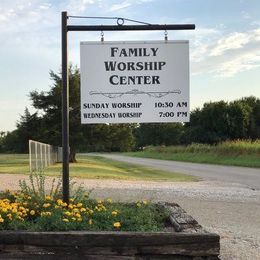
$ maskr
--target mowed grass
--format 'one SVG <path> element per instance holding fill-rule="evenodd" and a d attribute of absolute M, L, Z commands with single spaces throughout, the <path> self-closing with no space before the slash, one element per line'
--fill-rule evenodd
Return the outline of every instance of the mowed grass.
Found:
<path fill-rule="evenodd" d="M 29 174 L 29 155 L 27 154 L 0 154 L 0 173 L 12 173 Z"/>
<path fill-rule="evenodd" d="M 191 176 L 172 172 L 162 171 L 147 167 L 115 161 L 107 159 L 97 156 L 92 156 L 78 155 L 77 158 L 78 162 L 76 163 L 70 164 L 70 177 L 77 177 L 95 179 L 110 179 L 129 180 L 174 181 L 178 182 L 187 181 L 196 181 L 198 178 Z M 29 174 L 29 162 L 28 155 L 15 154 L 11 155 L 4 154 L 0 154 L 0 173 L 8 173 L 25 174 Z M 61 164 L 59 163 L 48 167 L 43 171 L 48 175 L 55 176 L 59 176 L 61 173 Z"/>
<path fill-rule="evenodd" d="M 228 165 L 250 167 L 260 168 L 260 139 L 253 142 L 249 140 L 238 140 L 236 141 L 230 141 L 221 143 L 217 145 L 213 146 L 202 144 L 194 144 L 186 146 L 169 146 L 167 147 L 163 146 L 147 147 L 144 151 L 138 152 L 124 153 L 124 155 L 139 157 L 169 160 L 184 161 L 198 163 L 218 164 L 223 165 Z"/>

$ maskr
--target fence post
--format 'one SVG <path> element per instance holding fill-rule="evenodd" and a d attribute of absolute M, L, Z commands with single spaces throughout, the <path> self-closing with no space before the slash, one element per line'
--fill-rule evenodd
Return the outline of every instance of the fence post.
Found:
<path fill-rule="evenodd" d="M 31 146 L 32 142 L 33 141 L 29 140 L 29 162 L 30 174 L 32 171 L 32 159 L 31 156 L 32 158 L 32 153 Z"/>

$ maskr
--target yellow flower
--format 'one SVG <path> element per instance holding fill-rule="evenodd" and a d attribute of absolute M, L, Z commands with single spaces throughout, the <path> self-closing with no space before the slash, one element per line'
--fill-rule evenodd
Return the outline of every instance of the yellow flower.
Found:
<path fill-rule="evenodd" d="M 82 222 L 82 218 L 81 217 L 77 219 L 78 222 Z"/>
<path fill-rule="evenodd" d="M 66 201 L 65 203 L 64 201 L 61 205 L 64 207 L 68 206 L 67 205 Z"/>
<path fill-rule="evenodd" d="M 69 209 L 73 209 L 74 208 L 73 204 L 69 204 L 68 207 Z"/>
<path fill-rule="evenodd" d="M 108 203 L 112 203 L 112 199 L 110 198 L 108 198 L 107 201 Z"/>
<path fill-rule="evenodd" d="M 83 204 L 82 203 L 78 203 L 77 206 L 78 207 L 82 207 Z"/>
<path fill-rule="evenodd" d="M 31 210 L 30 213 L 30 215 L 35 215 L 35 211 L 33 210 Z"/>
<path fill-rule="evenodd" d="M 48 200 L 52 200 L 51 196 L 46 196 L 45 199 Z"/>
<path fill-rule="evenodd" d="M 17 218 L 22 221 L 24 221 L 24 219 L 22 217 L 18 216 Z"/>
<path fill-rule="evenodd" d="M 4 221 L 4 219 L 2 218 L 0 218 L 0 223 L 3 223 Z"/>
<path fill-rule="evenodd" d="M 58 205 L 62 205 L 63 201 L 60 199 L 58 199 L 57 202 Z"/>
<path fill-rule="evenodd" d="M 113 216 L 117 216 L 118 212 L 116 211 L 112 211 L 112 213 L 111 213 Z"/>
<path fill-rule="evenodd" d="M 80 212 L 86 212 L 86 208 L 82 208 L 81 207 Z"/>
<path fill-rule="evenodd" d="M 72 198 L 69 199 L 70 202 L 74 202 L 74 199 Z"/>
<path fill-rule="evenodd" d="M 41 212 L 41 216 L 51 216 L 52 213 L 50 212 Z"/>
<path fill-rule="evenodd" d="M 64 214 L 68 216 L 71 216 L 71 212 L 67 211 L 64 213 Z"/>
<path fill-rule="evenodd" d="M 93 220 L 91 219 L 89 219 L 88 224 L 91 225 L 93 224 Z"/>
<path fill-rule="evenodd" d="M 52 205 L 49 203 L 44 203 L 43 206 L 45 208 L 50 207 Z"/>
<path fill-rule="evenodd" d="M 145 199 L 143 202 L 144 205 L 147 205 L 148 203 Z"/>
<path fill-rule="evenodd" d="M 112 225 L 116 228 L 120 228 L 121 227 L 121 223 L 120 222 L 116 222 Z"/>
<path fill-rule="evenodd" d="M 69 222 L 69 220 L 65 218 L 62 220 L 65 222 Z"/>
<path fill-rule="evenodd" d="M 73 222 L 74 221 L 77 219 L 74 217 L 71 218 Z"/>
<path fill-rule="evenodd" d="M 136 207 L 141 207 L 141 203 L 138 202 L 136 205 L 138 206 Z"/>
<path fill-rule="evenodd" d="M 77 213 L 74 215 L 78 218 L 81 218 L 81 215 L 78 213 Z"/>

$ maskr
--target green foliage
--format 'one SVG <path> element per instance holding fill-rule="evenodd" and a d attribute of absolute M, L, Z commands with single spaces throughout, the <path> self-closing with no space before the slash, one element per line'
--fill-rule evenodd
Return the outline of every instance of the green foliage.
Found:
<path fill-rule="evenodd" d="M 59 199 L 62 195 L 62 181 L 60 176 L 58 179 L 53 178 L 51 184 L 50 190 L 47 190 L 46 177 L 46 173 L 43 171 L 35 171 L 29 174 L 29 183 L 25 180 L 19 180 L 19 184 L 22 195 L 23 194 L 28 197 L 32 197 L 33 198 L 37 201 L 44 201 L 46 198 L 46 196 L 50 196 L 54 199 Z M 79 185 L 71 179 L 70 178 L 69 185 L 70 192 L 73 197 L 75 201 L 80 201 L 89 198 L 89 195 L 91 191 L 88 191 L 80 185 Z"/>
<path fill-rule="evenodd" d="M 163 123 L 149 124 L 145 123 L 147 124 L 140 124 L 140 126 L 135 129 L 136 142 L 137 146 L 138 147 L 142 147 L 148 145 L 167 145 L 180 144 L 181 142 L 182 136 L 184 132 L 184 126 L 180 123 L 169 123 L 167 124 Z"/>
<path fill-rule="evenodd" d="M 168 153 L 208 153 L 210 152 L 216 154 L 220 154 L 224 155 L 231 154 L 235 155 L 239 154 L 243 155 L 247 154 L 251 154 L 260 155 L 260 140 L 238 140 L 234 141 L 227 141 L 220 143 L 216 145 L 210 145 L 206 144 L 194 143 L 190 145 L 184 146 L 167 146 L 169 147 L 161 146 L 152 146 L 146 147 L 145 151 L 149 152 Z"/>
<path fill-rule="evenodd" d="M 75 198 L 71 198 L 69 204 L 65 203 L 60 199 L 56 199 L 50 196 L 40 197 L 42 196 L 29 196 L 21 191 L 16 193 L 8 191 L 0 194 L 0 230 L 21 230 L 44 231 L 81 230 L 104 231 L 159 231 L 164 229 L 166 221 L 170 212 L 160 210 L 157 205 L 151 204 L 146 201 L 138 202 L 134 204 L 114 203 L 109 199 L 103 201 L 99 200 L 92 200 L 87 197 L 82 198 L 79 202 Z"/>
<path fill-rule="evenodd" d="M 46 176 L 43 171 L 37 171 L 30 173 L 29 178 L 29 185 L 26 180 L 19 180 L 19 185 L 22 193 L 26 195 L 34 198 L 37 200 L 44 200 L 46 195 L 47 195 L 46 186 Z M 61 180 L 58 180 L 56 184 L 56 179 L 53 179 L 51 187 L 51 190 L 49 195 L 55 198 L 57 198 L 61 193 Z"/>
<path fill-rule="evenodd" d="M 183 143 L 189 144 L 193 142 L 200 143 L 216 144 L 223 141 L 241 139 L 256 139 L 260 137 L 260 99 L 253 97 L 248 97 L 228 103 L 224 101 L 205 103 L 202 109 L 195 109 L 191 114 L 190 122 L 185 125 L 185 133 L 183 137 Z"/>
<path fill-rule="evenodd" d="M 206 163 L 227 165 L 231 165 L 251 167 L 260 167 L 260 143 L 259 139 L 257 140 L 245 140 L 227 141 L 220 143 L 216 145 L 200 144 L 194 143 L 190 145 L 184 146 L 149 146 L 144 149 L 144 151 L 138 152 L 126 153 L 126 155 L 141 157 L 160 159 L 169 160 L 184 161 L 202 163 Z"/>

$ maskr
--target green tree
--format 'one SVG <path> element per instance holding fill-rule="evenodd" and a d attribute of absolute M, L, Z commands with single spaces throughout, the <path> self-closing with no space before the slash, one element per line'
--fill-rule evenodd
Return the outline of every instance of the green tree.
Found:
<path fill-rule="evenodd" d="M 134 130 L 136 141 L 137 147 L 141 147 L 149 145 L 176 145 L 181 143 L 182 141 L 182 137 L 184 130 L 184 126 L 180 123 L 155 123 L 151 124 L 143 123 L 145 124 L 141 124 Z"/>
<path fill-rule="evenodd" d="M 228 139 L 235 140 L 233 139 L 254 138 L 252 139 L 259 138 L 260 123 L 260 104 L 259 99 L 252 97 L 234 101 L 229 103 L 225 101 L 205 103 L 202 109 L 196 109 L 191 113 L 190 122 L 185 125 L 185 143 L 197 142 L 214 144 Z"/>
<path fill-rule="evenodd" d="M 69 71 L 69 123 L 70 127 L 69 129 L 70 151 L 70 162 L 76 162 L 76 152 L 80 151 L 109 151 L 113 150 L 122 151 L 129 150 L 133 142 L 133 138 L 131 132 L 132 131 L 131 127 L 116 125 L 82 125 L 80 118 L 80 73 L 78 68 L 70 66 Z M 50 74 L 51 80 L 54 82 L 49 92 L 43 92 L 34 91 L 30 93 L 30 97 L 33 103 L 33 105 L 42 115 L 42 141 L 56 145 L 60 145 L 62 137 L 61 128 L 61 112 L 62 108 L 61 97 L 62 92 L 61 79 L 61 75 L 51 71 Z"/>
<path fill-rule="evenodd" d="M 233 103 L 237 104 L 237 103 L 241 105 L 242 106 L 247 107 L 247 110 L 250 110 L 248 121 L 247 136 L 247 138 L 255 139 L 260 138 L 260 99 L 253 96 L 249 96 L 251 97 L 245 97 L 241 99 L 234 101 Z"/>
<path fill-rule="evenodd" d="M 40 140 L 41 121 L 37 114 L 37 112 L 32 114 L 31 115 L 28 109 L 29 108 L 25 108 L 24 115 L 21 115 L 21 116 L 20 120 L 16 123 L 17 129 L 11 132 L 7 132 L 5 136 L 2 139 L 2 150 L 8 152 L 27 153 L 28 151 L 28 143 L 30 139 L 33 139 Z"/>

